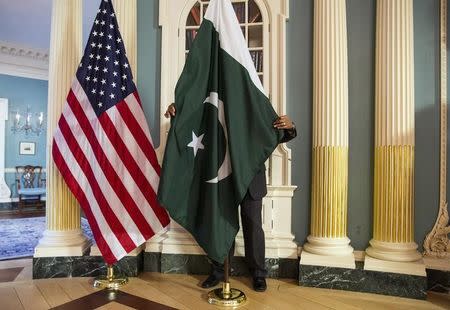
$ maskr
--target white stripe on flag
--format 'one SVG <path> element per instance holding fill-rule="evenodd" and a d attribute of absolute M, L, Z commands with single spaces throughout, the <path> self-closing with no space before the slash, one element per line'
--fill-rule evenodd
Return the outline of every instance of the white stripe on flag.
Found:
<path fill-rule="evenodd" d="M 267 95 L 259 78 L 244 37 L 234 10 L 231 1 L 216 0 L 212 0 L 209 4 L 206 12 L 204 18 L 212 22 L 217 32 L 219 33 L 220 47 L 244 67 L 246 68 L 254 84 L 263 94 Z"/>
<path fill-rule="evenodd" d="M 125 102 L 126 102 L 131 112 L 136 119 L 141 128 L 146 135 L 146 136 L 149 140 L 153 148 L 154 146 L 150 132 L 145 117 L 144 112 L 141 106 L 134 95 L 135 94 L 131 94 L 125 98 Z"/>
<path fill-rule="evenodd" d="M 117 153 L 100 123 L 85 93 L 78 80 L 75 78 L 72 88 L 74 94 L 81 106 L 83 111 L 91 125 L 93 130 L 102 149 L 109 162 L 114 168 L 117 174 L 121 179 L 123 184 L 139 209 L 144 216 L 154 232 L 158 232 L 163 228 L 152 208 L 149 204 L 144 195 Z"/>
<path fill-rule="evenodd" d="M 63 114 L 70 128 L 80 147 L 83 151 L 93 172 L 96 182 L 99 186 L 106 200 L 120 222 L 136 246 L 138 246 L 146 241 L 140 232 L 140 231 L 115 192 L 100 166 L 89 142 L 79 124 L 68 103 L 63 110 Z"/>
<path fill-rule="evenodd" d="M 122 126 L 121 128 L 117 128 L 118 133 L 124 142 L 126 141 L 127 148 L 129 149 L 131 154 L 153 189 L 155 193 L 157 193 L 159 184 L 159 177 L 138 143 L 129 129 L 128 126 Z M 126 123 L 122 117 L 122 116 L 115 106 L 106 111 L 110 118 L 114 122 L 120 122 L 124 124 Z"/>
<path fill-rule="evenodd" d="M 90 203 L 90 207 L 103 237 L 108 244 L 114 256 L 119 259 L 127 254 L 106 220 L 103 215 L 100 209 L 97 201 L 93 193 L 90 185 L 83 171 L 74 157 L 68 145 L 58 126 L 54 136 L 54 139 L 62 155 L 67 163 L 67 166 L 80 187 L 83 191 L 86 197 Z"/>

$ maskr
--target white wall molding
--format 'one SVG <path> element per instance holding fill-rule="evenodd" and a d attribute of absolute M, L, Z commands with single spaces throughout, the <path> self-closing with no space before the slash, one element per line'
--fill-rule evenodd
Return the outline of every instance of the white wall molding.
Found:
<path fill-rule="evenodd" d="M 6 203 L 19 202 L 19 198 L 6 198 L 4 199 L 0 199 L 0 204 L 2 203 Z"/>
<path fill-rule="evenodd" d="M 49 51 L 44 49 L 33 48 L 9 42 L 0 41 L 0 74 L 16 76 L 44 80 L 48 80 L 49 56 Z"/>
<path fill-rule="evenodd" d="M 16 169 L 14 168 L 5 168 L 5 173 L 16 173 Z M 42 170 L 42 173 L 46 173 L 46 169 L 44 167 Z M 20 169 L 19 172 L 23 172 L 23 169 Z"/>

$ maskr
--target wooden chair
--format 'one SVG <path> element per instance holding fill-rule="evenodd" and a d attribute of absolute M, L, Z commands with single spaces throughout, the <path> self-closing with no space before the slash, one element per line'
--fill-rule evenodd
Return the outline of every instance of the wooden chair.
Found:
<path fill-rule="evenodd" d="M 30 206 L 36 207 L 40 209 L 44 206 L 44 202 L 40 199 L 46 192 L 46 179 L 42 177 L 42 166 L 35 166 L 27 165 L 25 166 L 16 166 L 16 185 L 17 191 L 19 198 L 19 212 L 22 212 L 23 208 Z"/>

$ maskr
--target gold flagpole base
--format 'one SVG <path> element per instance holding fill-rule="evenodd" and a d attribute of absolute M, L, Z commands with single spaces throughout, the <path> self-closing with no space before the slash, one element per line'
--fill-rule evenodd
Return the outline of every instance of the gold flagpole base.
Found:
<path fill-rule="evenodd" d="M 105 276 L 100 276 L 95 278 L 93 286 L 96 288 L 111 289 L 112 289 L 116 290 L 125 285 L 128 283 L 128 279 L 126 276 L 118 275 L 114 275 L 113 266 L 108 264 L 107 269 L 107 275 Z"/>
<path fill-rule="evenodd" d="M 242 305 L 246 302 L 246 297 L 244 293 L 238 289 L 230 288 L 230 283 L 224 282 L 223 287 L 213 290 L 208 293 L 208 303 L 219 306 L 230 307 L 237 307 Z"/>

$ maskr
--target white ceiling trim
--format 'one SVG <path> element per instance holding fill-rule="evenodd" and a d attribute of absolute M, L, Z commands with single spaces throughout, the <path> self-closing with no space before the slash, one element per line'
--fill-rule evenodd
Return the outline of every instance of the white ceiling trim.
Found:
<path fill-rule="evenodd" d="M 49 62 L 49 51 L 44 49 L 31 48 L 18 44 L 0 41 L 0 74 L 2 74 L 43 80 L 48 80 Z"/>

